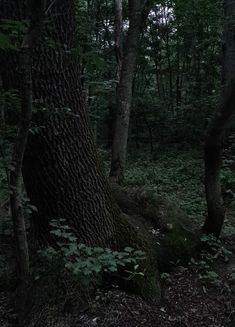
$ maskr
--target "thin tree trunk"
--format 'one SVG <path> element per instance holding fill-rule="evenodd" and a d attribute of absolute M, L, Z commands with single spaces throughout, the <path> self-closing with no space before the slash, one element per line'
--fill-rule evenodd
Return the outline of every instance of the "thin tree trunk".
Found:
<path fill-rule="evenodd" d="M 119 83 L 121 74 L 122 62 L 123 53 L 122 38 L 123 29 L 122 14 L 122 0 L 114 0 L 115 20 L 115 50 L 117 65 L 117 74 L 116 72 L 117 86 Z"/>
<path fill-rule="evenodd" d="M 180 62 L 180 52 L 179 37 L 177 37 L 176 57 L 177 63 L 176 81 L 176 109 L 178 112 L 178 109 L 181 103 L 181 94 L 182 92 L 180 82 L 181 69 Z"/>
<path fill-rule="evenodd" d="M 44 0 L 40 1 L 31 1 L 30 6 L 31 15 L 30 26 L 28 32 L 25 36 L 21 48 L 20 58 L 21 82 L 21 91 L 20 95 L 21 99 L 21 115 L 12 157 L 12 164 L 14 168 L 10 174 L 10 188 L 11 192 L 10 197 L 10 201 L 14 230 L 14 234 L 16 242 L 16 248 L 18 275 L 19 281 L 16 300 L 16 308 L 18 315 L 19 325 L 24 326 L 24 315 L 30 278 L 29 259 L 29 255 L 27 238 L 22 200 L 22 184 L 21 180 L 22 172 L 22 165 L 30 127 L 32 114 L 32 87 L 31 62 L 32 52 L 40 35 L 43 22 L 43 18 Z"/>
<path fill-rule="evenodd" d="M 143 17 L 144 9 L 142 1 L 138 0 L 129 0 L 129 28 L 127 37 L 124 46 L 124 53 L 122 61 L 122 66 L 120 80 L 117 90 L 117 101 L 116 118 L 112 149 L 112 156 L 110 176 L 111 180 L 119 183 L 123 181 L 127 150 L 127 146 L 130 112 L 130 108 L 132 96 L 132 88 L 135 66 L 137 57 L 139 40 L 141 32 L 141 28 L 143 25 Z"/>
<path fill-rule="evenodd" d="M 232 79 L 226 87 L 223 97 L 224 98 L 221 105 L 212 120 L 208 130 L 205 145 L 205 183 L 208 212 L 207 218 L 204 225 L 204 231 L 209 234 L 213 234 L 217 237 L 219 237 L 223 224 L 225 215 L 225 209 L 223 205 L 223 201 L 221 189 L 220 176 L 220 171 L 222 162 L 223 142 L 224 135 L 226 128 L 230 121 L 235 110 L 235 79 Z"/>
<path fill-rule="evenodd" d="M 109 109 L 107 121 L 108 133 L 107 139 L 108 137 L 107 147 L 110 148 L 112 147 L 115 125 L 116 102 L 117 96 L 117 91 L 120 80 L 122 64 L 123 52 L 122 36 L 123 31 L 122 10 L 123 10 L 122 5 L 122 0 L 114 0 L 114 11 L 115 17 L 114 21 L 115 43 L 115 48 L 116 64 L 117 62 L 116 69 L 116 88 L 115 93 L 111 92 L 110 97 L 110 99 L 108 107 Z"/>
<path fill-rule="evenodd" d="M 170 43 L 169 28 L 167 20 L 167 17 L 165 17 L 167 23 L 166 28 L 166 54 L 168 66 L 168 70 L 169 82 L 168 81 L 169 89 L 169 102 L 170 108 L 173 112 L 174 114 L 173 108 L 174 110 L 173 91 L 173 87 L 172 66 L 171 61 L 170 46 L 169 41 Z"/>
<path fill-rule="evenodd" d="M 226 17 L 224 38 L 225 38 L 224 56 L 223 75 L 223 81 L 227 81 L 222 97 L 221 105 L 210 123 L 207 134 L 205 145 L 205 184 L 208 213 L 204 226 L 204 231 L 209 234 L 214 234 L 217 238 L 220 235 L 225 217 L 225 209 L 223 203 L 223 199 L 221 190 L 220 173 L 222 163 L 223 145 L 223 141 L 226 128 L 230 121 L 235 110 L 234 102 L 235 104 L 235 61 L 234 57 L 235 45 L 235 37 L 234 39 L 235 31 L 234 25 L 235 19 L 235 0 L 226 0 L 225 3 L 225 19 Z"/>

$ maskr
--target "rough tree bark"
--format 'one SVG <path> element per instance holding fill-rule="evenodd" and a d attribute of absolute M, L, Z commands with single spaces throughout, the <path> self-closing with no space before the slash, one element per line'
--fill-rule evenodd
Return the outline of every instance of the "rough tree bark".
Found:
<path fill-rule="evenodd" d="M 225 84 L 221 97 L 221 103 L 208 128 L 205 144 L 204 156 L 205 166 L 205 184 L 208 213 L 203 229 L 208 234 L 212 234 L 219 238 L 224 221 L 225 215 L 225 209 L 223 203 L 223 199 L 221 190 L 220 173 L 222 163 L 223 145 L 223 141 L 226 128 L 230 121 L 235 110 L 235 59 L 234 55 L 235 47 L 235 30 L 234 26 L 235 18 L 235 0 L 227 0 L 224 2 L 225 8 L 225 28 L 224 37 L 225 41 L 224 48 L 223 79 L 223 83 Z"/>
<path fill-rule="evenodd" d="M 80 85 L 80 78 L 79 65 L 71 58 L 71 50 L 74 46 L 75 39 L 74 30 L 75 32 L 74 1 L 57 0 L 50 8 L 48 14 L 49 20 L 46 26 L 46 37 L 51 39 L 55 45 L 51 47 L 44 43 L 38 48 L 34 56 L 33 85 L 34 98 L 39 104 L 39 109 L 34 118 L 38 128 L 36 133 L 30 134 L 24 160 L 23 175 L 26 188 L 32 203 L 39 209 L 33 220 L 35 237 L 42 245 L 51 241 L 49 222 L 53 219 L 65 218 L 77 234 L 79 241 L 92 245 L 111 246 L 114 240 L 116 219 L 119 213 L 109 194 L 108 187 L 100 168 L 88 115 L 83 106 Z M 41 109 L 46 108 L 45 113 Z"/>
<path fill-rule="evenodd" d="M 115 125 L 112 148 L 112 156 L 110 176 L 111 180 L 118 183 L 123 182 L 126 157 L 129 125 L 131 100 L 132 96 L 132 87 L 135 67 L 138 51 L 138 46 L 140 35 L 145 19 L 147 19 L 147 12 L 146 8 L 149 4 L 145 1 L 137 0 L 129 0 L 129 29 L 124 45 L 124 50 L 119 84 L 117 85 L 116 106 L 116 118 Z"/>
<path fill-rule="evenodd" d="M 128 245 L 138 249 L 144 244 L 137 236 L 136 232 L 126 221 L 120 210 L 111 197 L 108 183 L 101 170 L 87 113 L 84 109 L 80 84 L 79 64 L 75 62 L 71 52 L 75 45 L 75 5 L 73 0 L 58 0 L 47 3 L 47 12 L 48 18 L 45 26 L 45 42 L 40 44 L 34 54 L 33 71 L 33 86 L 34 104 L 37 110 L 33 118 L 35 130 L 29 136 L 23 164 L 23 178 L 29 198 L 38 210 L 32 218 L 33 238 L 41 247 L 53 242 L 53 238 L 50 232 L 50 220 L 63 218 L 73 230 L 79 241 L 92 246 L 96 245 L 115 248 L 122 248 Z M 146 274 L 136 287 L 142 295 L 153 296 L 159 295 L 156 264 L 150 255 L 146 262 L 147 267 Z M 50 40 L 50 45 L 46 41 Z"/>

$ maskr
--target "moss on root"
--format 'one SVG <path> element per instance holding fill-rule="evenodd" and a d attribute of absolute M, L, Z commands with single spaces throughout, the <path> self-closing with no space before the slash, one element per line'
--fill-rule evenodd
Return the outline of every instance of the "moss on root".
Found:
<path fill-rule="evenodd" d="M 162 208 L 161 212 L 165 212 L 162 216 L 163 236 L 161 240 L 161 244 L 159 248 L 159 257 L 160 269 L 161 271 L 168 270 L 172 262 L 182 264 L 187 264 L 191 257 L 197 252 L 200 242 L 200 232 L 194 230 L 193 225 L 188 216 L 180 209 L 174 204 L 159 197 L 157 199 L 159 209 Z"/>
<path fill-rule="evenodd" d="M 140 188 L 124 189 L 121 187 L 116 185 L 112 185 L 112 192 L 117 202 L 123 211 L 128 214 L 128 219 L 132 224 L 141 230 L 141 238 L 144 234 L 145 239 L 152 239 L 154 244 L 160 243 L 156 254 L 154 248 L 155 246 L 150 245 L 154 253 L 153 257 L 157 257 L 159 272 L 164 272 L 170 270 L 175 263 L 183 264 L 188 263 L 191 256 L 197 252 L 200 241 L 200 234 L 197 230 L 195 233 L 192 220 L 174 203 L 150 190 Z M 151 229 L 155 229 L 160 232 L 158 236 L 151 235 Z"/>
<path fill-rule="evenodd" d="M 147 300 L 159 300 L 161 295 L 160 284 L 160 280 L 158 271 L 157 258 L 157 253 L 152 244 L 148 241 L 144 235 L 138 233 L 135 229 L 127 220 L 126 216 L 122 214 L 116 226 L 116 238 L 118 241 L 118 249 L 122 249 L 129 246 L 136 250 L 143 250 L 146 254 L 146 259 L 139 261 L 139 271 L 144 273 L 144 276 L 138 275 L 131 279 L 127 280 L 123 278 L 121 283 L 124 288 L 129 291 L 140 295 Z"/>

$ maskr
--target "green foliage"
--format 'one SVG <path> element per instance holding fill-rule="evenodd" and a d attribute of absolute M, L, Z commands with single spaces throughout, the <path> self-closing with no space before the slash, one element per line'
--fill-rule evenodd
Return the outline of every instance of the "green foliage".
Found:
<path fill-rule="evenodd" d="M 28 24 L 28 21 L 24 20 L 18 21 L 20 20 L 16 20 L 2 19 L 0 25 L 0 49 L 5 50 L 18 50 L 20 46 Z"/>
<path fill-rule="evenodd" d="M 162 273 L 160 276 L 163 281 L 167 284 L 171 284 L 172 282 L 172 281 L 171 277 L 169 273 Z"/>
<path fill-rule="evenodd" d="M 224 192 L 224 196 L 225 200 L 229 200 L 230 203 L 235 201 L 235 175 L 233 170 L 234 160 L 232 159 L 224 159 L 223 164 L 223 168 L 221 171 L 221 172 L 220 176 L 223 187 Z"/>
<path fill-rule="evenodd" d="M 102 1 L 93 2 L 87 1 L 76 1 L 77 39 L 76 45 L 73 51 L 73 55 L 80 63 L 82 75 L 82 85 L 84 92 L 86 105 L 90 115 L 93 125 L 99 127 L 103 130 L 103 124 L 105 121 L 108 114 L 110 95 L 114 93 L 116 83 L 115 80 L 115 68 L 116 63 L 113 43 L 114 37 L 112 25 L 113 5 L 112 1 L 106 1 L 105 3 Z M 102 131 L 98 128 L 98 136 L 103 135 Z"/>
<path fill-rule="evenodd" d="M 6 194 L 8 190 L 9 186 L 9 179 L 8 164 L 8 160 L 7 160 L 4 158 L 3 158 L 0 163 L 0 197 L 3 198 Z"/>
<path fill-rule="evenodd" d="M 18 92 L 15 90 L 4 91 L 0 88 L 0 117 L 1 115 L 0 124 L 0 136 L 1 134 L 0 143 L 0 197 L 5 197 L 7 192 L 9 189 L 9 178 L 10 170 L 13 168 L 11 164 L 11 153 L 15 135 L 16 131 L 17 116 L 17 112 L 19 108 L 19 99 Z"/>
<path fill-rule="evenodd" d="M 141 50 L 138 62 L 138 68 L 135 79 L 132 118 L 132 137 L 136 143 L 148 143 L 152 137 L 155 141 L 168 143 L 175 142 L 189 142 L 197 145 L 204 137 L 204 130 L 215 107 L 220 86 L 220 74 L 221 68 L 218 62 L 221 44 L 223 12 L 222 1 L 218 0 L 198 1 L 162 1 L 154 8 L 148 18 L 147 28 L 144 32 L 141 41 Z"/>
<path fill-rule="evenodd" d="M 201 235 L 201 241 L 203 246 L 203 250 L 202 250 L 198 259 L 191 258 L 190 264 L 193 269 L 198 273 L 201 280 L 206 283 L 210 285 L 217 286 L 221 286 L 221 280 L 217 272 L 216 273 L 213 269 L 214 262 L 221 258 L 224 262 L 228 262 L 230 257 L 232 253 L 226 249 L 220 240 L 216 238 L 212 235 Z"/>
<path fill-rule="evenodd" d="M 156 193 L 163 196 L 167 199 L 176 204 L 188 215 L 190 220 L 197 226 L 200 221 L 202 221 L 206 206 L 204 194 L 202 162 L 201 153 L 196 150 L 181 150 L 174 147 L 168 148 L 168 151 L 160 148 L 155 150 L 152 156 L 146 150 L 136 151 L 130 154 L 128 158 L 126 176 L 126 185 L 131 186 L 144 186 L 151 189 Z"/>
<path fill-rule="evenodd" d="M 234 271 L 230 274 L 229 279 L 229 281 L 233 284 L 235 284 L 235 272 Z"/>
<path fill-rule="evenodd" d="M 231 251 L 227 250 L 224 246 L 221 240 L 216 238 L 212 235 L 202 235 L 201 240 L 205 245 L 207 245 L 210 251 L 211 252 L 205 251 L 207 250 L 201 252 L 202 257 L 208 261 L 212 262 L 215 260 L 219 259 L 223 259 L 225 263 L 226 262 L 229 261 L 229 257 L 232 255 Z"/>
<path fill-rule="evenodd" d="M 214 271 L 206 271 L 205 274 L 203 274 L 201 278 L 202 278 L 204 282 L 209 283 L 211 285 L 215 286 L 219 286 L 221 285 L 221 281 L 219 275 Z"/>
<path fill-rule="evenodd" d="M 20 104 L 20 100 L 19 96 L 18 91 L 13 89 L 6 91 L 2 89 L 0 89 L 0 103 L 1 113 L 0 130 L 2 137 L 6 138 L 7 137 L 8 138 L 13 136 L 13 131 L 15 130 L 15 126 L 17 122 L 18 116 L 18 111 Z"/>
<path fill-rule="evenodd" d="M 158 194 L 169 200 L 185 212 L 189 220 L 189 226 L 197 228 L 204 223 L 205 216 L 207 212 L 204 185 L 204 177 L 203 150 L 189 149 L 186 145 L 183 149 L 176 146 L 167 146 L 167 149 L 161 146 L 156 145 L 152 154 L 144 147 L 138 150 L 132 148 L 129 152 L 126 169 L 126 173 L 125 186 L 139 186 L 149 189 L 154 193 Z M 235 207 L 234 195 L 235 189 L 235 175 L 233 167 L 234 160 L 225 160 L 221 174 L 227 212 L 227 215 L 224 226 L 224 233 L 230 237 L 235 235 L 234 219 Z"/>
<path fill-rule="evenodd" d="M 54 220 L 50 223 L 52 228 L 51 233 L 55 238 L 56 242 L 56 247 L 49 247 L 44 250 L 40 251 L 40 254 L 45 257 L 51 265 L 52 269 L 66 270 L 75 275 L 82 284 L 88 284 L 100 277 L 104 273 L 112 274 L 117 273 L 121 269 L 125 271 L 128 276 L 128 280 L 144 273 L 138 271 L 139 266 L 138 261 L 145 259 L 145 252 L 139 250 L 135 250 L 131 247 L 127 247 L 122 251 L 112 251 L 111 249 L 99 247 L 90 247 L 78 242 L 71 229 L 65 224 L 65 220 L 61 219 L 58 221 Z"/>

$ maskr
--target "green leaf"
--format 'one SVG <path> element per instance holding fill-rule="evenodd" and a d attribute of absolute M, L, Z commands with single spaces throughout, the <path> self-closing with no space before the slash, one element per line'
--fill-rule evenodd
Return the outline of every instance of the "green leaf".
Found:
<path fill-rule="evenodd" d="M 15 50 L 16 48 L 13 43 L 12 44 L 10 37 L 6 34 L 2 34 L 4 33 L 0 32 L 0 49 L 5 50 L 13 50 L 13 49 Z"/>
<path fill-rule="evenodd" d="M 93 248 L 94 253 L 96 253 L 100 254 L 104 252 L 105 250 L 103 248 L 99 247 L 94 247 L 96 248 Z"/>
<path fill-rule="evenodd" d="M 61 237 L 62 233 L 60 230 L 53 230 L 52 229 L 51 234 L 55 235 L 59 237 Z"/>
<path fill-rule="evenodd" d="M 134 249 L 130 247 L 125 247 L 124 251 L 130 253 L 134 251 Z"/>
<path fill-rule="evenodd" d="M 134 252 L 134 255 L 137 256 L 142 257 L 140 256 L 145 256 L 146 254 L 144 251 L 138 250 Z"/>
<path fill-rule="evenodd" d="M 97 273 L 98 273 L 102 270 L 102 266 L 97 264 L 98 265 L 94 265 L 92 268 L 93 271 Z"/>
<path fill-rule="evenodd" d="M 117 266 L 111 266 L 107 268 L 109 269 L 108 270 L 111 272 L 116 272 L 117 270 Z"/>

